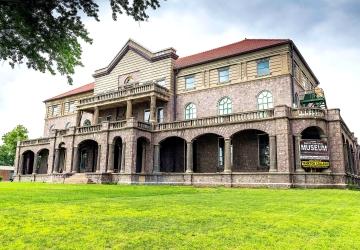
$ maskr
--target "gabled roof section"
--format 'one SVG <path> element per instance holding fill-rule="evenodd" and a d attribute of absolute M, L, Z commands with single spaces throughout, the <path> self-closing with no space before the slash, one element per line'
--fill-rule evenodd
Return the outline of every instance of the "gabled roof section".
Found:
<path fill-rule="evenodd" d="M 203 52 L 188 56 L 184 57 L 178 58 L 175 63 L 175 68 L 179 69 L 200 64 L 220 59 L 238 55 L 276 46 L 286 44 L 292 41 L 288 39 L 244 39 L 244 40 L 231 44 Z"/>
<path fill-rule="evenodd" d="M 110 63 L 107 67 L 98 70 L 97 69 L 93 75 L 94 78 L 105 75 L 110 73 L 111 71 L 118 63 L 129 50 L 133 51 L 147 60 L 151 62 L 161 60 L 166 58 L 170 58 L 177 59 L 178 57 L 174 48 L 170 48 L 166 49 L 156 52 L 152 52 L 130 38 L 128 41 L 115 57 Z"/>
<path fill-rule="evenodd" d="M 51 101 L 67 97 L 88 92 L 92 92 L 94 89 L 94 83 L 90 83 L 85 85 L 84 85 L 74 89 L 61 94 L 48 99 L 43 102 L 46 102 Z"/>

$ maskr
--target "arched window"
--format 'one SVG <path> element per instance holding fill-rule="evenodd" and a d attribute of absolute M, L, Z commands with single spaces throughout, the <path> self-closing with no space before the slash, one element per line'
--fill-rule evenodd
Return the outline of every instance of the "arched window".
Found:
<path fill-rule="evenodd" d="M 68 121 L 65 126 L 65 129 L 68 129 L 71 125 L 70 121 L 69 123 Z"/>
<path fill-rule="evenodd" d="M 196 117 L 196 108 L 195 104 L 191 103 L 190 102 L 187 106 L 186 104 L 185 111 L 185 119 L 195 119 Z"/>
<path fill-rule="evenodd" d="M 83 123 L 83 126 L 91 126 L 91 124 L 90 120 L 86 119 Z"/>
<path fill-rule="evenodd" d="M 258 109 L 261 110 L 273 108 L 273 98 L 271 92 L 267 91 L 262 91 L 258 96 L 257 101 Z"/>
<path fill-rule="evenodd" d="M 222 115 L 226 115 L 232 113 L 232 102 L 230 98 L 229 97 L 225 97 L 221 99 L 218 104 L 219 114 Z"/>
<path fill-rule="evenodd" d="M 55 128 L 55 125 L 51 125 L 49 128 L 49 132 L 51 133 Z"/>
<path fill-rule="evenodd" d="M 128 76 L 124 81 L 125 86 L 126 85 L 129 84 L 133 82 L 133 77 L 132 76 Z"/>

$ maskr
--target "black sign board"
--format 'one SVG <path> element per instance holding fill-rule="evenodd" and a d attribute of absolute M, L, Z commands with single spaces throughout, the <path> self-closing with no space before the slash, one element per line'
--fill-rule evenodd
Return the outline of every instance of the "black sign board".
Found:
<path fill-rule="evenodd" d="M 301 166 L 304 168 L 327 168 L 330 166 L 329 159 L 329 155 L 327 142 L 323 140 L 307 139 L 302 139 L 300 142 L 300 154 Z"/>

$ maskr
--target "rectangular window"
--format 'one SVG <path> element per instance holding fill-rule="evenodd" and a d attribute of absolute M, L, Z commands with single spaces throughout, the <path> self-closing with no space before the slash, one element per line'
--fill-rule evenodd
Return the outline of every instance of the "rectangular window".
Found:
<path fill-rule="evenodd" d="M 57 116 L 59 113 L 60 109 L 59 105 L 54 105 L 52 106 L 51 115 L 53 116 Z"/>
<path fill-rule="evenodd" d="M 187 76 L 189 77 L 185 77 L 185 89 L 191 89 L 195 88 L 195 77 L 193 76 Z"/>
<path fill-rule="evenodd" d="M 111 121 L 111 117 L 113 116 L 110 115 L 106 117 L 106 121 Z"/>
<path fill-rule="evenodd" d="M 257 76 L 263 76 L 268 75 L 270 74 L 269 63 L 269 59 L 262 59 L 258 61 L 257 62 Z"/>
<path fill-rule="evenodd" d="M 229 80 L 229 68 L 223 68 L 218 70 L 219 80 L 220 83 L 228 82 Z"/>
<path fill-rule="evenodd" d="M 161 106 L 161 108 L 158 108 L 157 111 L 157 122 L 159 123 L 163 123 L 164 121 L 164 110 Z"/>
<path fill-rule="evenodd" d="M 150 110 L 148 109 L 146 110 L 144 110 L 144 122 L 150 122 Z"/>
<path fill-rule="evenodd" d="M 75 110 L 75 102 L 73 101 L 69 101 L 71 102 L 66 102 L 65 105 L 65 112 L 68 113 L 73 113 Z"/>

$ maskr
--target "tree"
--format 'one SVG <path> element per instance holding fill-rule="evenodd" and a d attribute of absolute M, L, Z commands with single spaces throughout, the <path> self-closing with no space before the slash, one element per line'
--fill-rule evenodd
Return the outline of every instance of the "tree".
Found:
<path fill-rule="evenodd" d="M 82 50 L 79 41 L 80 39 L 91 44 L 92 40 L 81 19 L 85 15 L 99 21 L 98 12 L 100 7 L 94 2 L 97 0 L 0 0 L 0 60 L 8 61 L 11 66 L 24 63 L 30 68 L 44 72 L 49 72 L 56 75 L 56 70 L 62 75 L 66 75 L 69 83 L 72 84 L 72 75 L 76 66 L 83 66 L 81 62 L 81 56 Z M 145 21 L 148 17 L 146 11 L 150 8 L 155 9 L 160 7 L 159 0 L 133 0 L 131 5 L 127 0 L 109 0 L 112 11 L 112 18 L 117 21 L 117 16 L 124 13 L 137 21 Z"/>
<path fill-rule="evenodd" d="M 13 166 L 14 164 L 15 157 L 17 144 L 17 141 L 21 140 L 25 140 L 28 139 L 28 130 L 22 125 L 17 125 L 14 129 L 2 136 L 3 143 L 0 147 L 0 165 L 8 165 Z"/>

